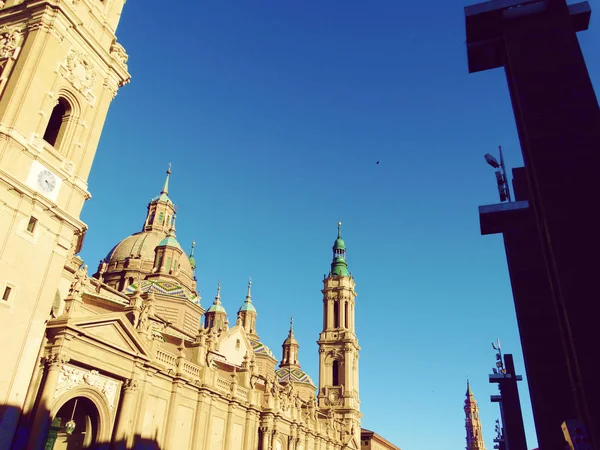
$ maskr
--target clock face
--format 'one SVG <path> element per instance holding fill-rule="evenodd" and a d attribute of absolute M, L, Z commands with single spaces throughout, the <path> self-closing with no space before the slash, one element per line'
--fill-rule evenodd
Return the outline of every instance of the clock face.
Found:
<path fill-rule="evenodd" d="M 57 186 L 57 179 L 55 175 L 51 172 L 45 169 L 38 173 L 37 180 L 38 186 L 41 192 L 46 193 L 50 193 L 54 191 Z"/>
<path fill-rule="evenodd" d="M 332 403 L 336 402 L 336 401 L 338 398 L 338 393 L 337 391 L 333 391 L 329 393 L 329 398 Z"/>

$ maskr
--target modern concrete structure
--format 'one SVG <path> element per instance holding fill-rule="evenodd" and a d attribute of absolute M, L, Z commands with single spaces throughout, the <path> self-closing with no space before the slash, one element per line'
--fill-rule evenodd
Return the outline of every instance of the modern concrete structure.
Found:
<path fill-rule="evenodd" d="M 556 364 L 562 366 L 555 384 L 560 391 L 564 372 L 568 372 L 569 384 L 577 417 L 569 417 L 573 410 L 565 409 L 563 420 L 581 419 L 598 447 L 600 439 L 600 392 L 594 355 L 600 345 L 600 334 L 597 328 L 598 318 L 590 301 L 596 289 L 597 257 L 600 252 L 600 235 L 597 231 L 594 205 L 600 196 L 600 186 L 597 181 L 597 169 L 600 165 L 600 110 L 575 33 L 587 28 L 591 12 L 588 2 L 567 5 L 565 0 L 493 1 L 465 7 L 468 61 L 470 73 L 504 66 L 506 74 L 522 149 L 530 192 L 529 205 L 539 239 L 539 245 L 531 255 L 541 261 L 548 280 L 545 286 L 549 293 L 540 308 L 555 316 L 550 322 L 557 325 L 560 335 L 560 347 L 554 347 Z M 518 214 L 518 205 L 508 205 L 505 209 Z M 531 352 L 528 364 L 540 357 Z M 553 378 L 553 373 L 546 373 L 544 377 Z M 536 415 L 545 414 L 537 408 Z"/>
<path fill-rule="evenodd" d="M 479 207 L 481 231 L 483 235 L 502 233 L 504 242 L 513 294 L 516 314 L 538 442 L 541 448 L 551 450 L 564 450 L 564 442 L 561 426 L 566 417 L 577 417 L 568 368 L 564 360 L 562 335 L 556 311 L 549 303 L 552 293 L 535 218 L 531 210 L 527 174 L 524 168 L 517 168 L 512 170 L 513 176 L 513 190 L 516 201 Z"/>

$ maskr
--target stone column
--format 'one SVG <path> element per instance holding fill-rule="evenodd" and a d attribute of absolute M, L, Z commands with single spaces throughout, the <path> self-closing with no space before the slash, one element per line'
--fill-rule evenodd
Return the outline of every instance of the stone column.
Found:
<path fill-rule="evenodd" d="M 123 385 L 120 409 L 118 419 L 115 428 L 115 439 L 117 444 L 116 448 L 122 449 L 129 448 L 128 446 L 131 445 L 133 437 L 133 413 L 137 402 L 138 380 L 130 379 L 125 381 Z"/>
<path fill-rule="evenodd" d="M 181 387 L 180 381 L 174 381 L 172 386 L 172 390 L 169 403 L 165 431 L 165 436 L 163 444 L 166 448 L 170 448 L 174 429 L 173 425 L 175 420 L 176 409 L 178 402 L 179 394 L 179 390 Z"/>
<path fill-rule="evenodd" d="M 201 447 L 206 449 L 210 448 L 210 437 L 212 422 L 213 407 L 214 399 L 212 394 L 209 394 L 208 403 L 208 413 L 205 430 L 203 442 L 204 442 L 203 446 Z"/>
<path fill-rule="evenodd" d="M 51 418 L 50 413 L 59 378 L 63 365 L 67 363 L 69 359 L 66 355 L 60 354 L 49 355 L 46 360 L 47 366 L 46 378 L 43 385 L 38 406 L 36 411 L 29 442 L 28 448 L 39 449 L 44 447 L 44 442 L 48 434 Z"/>
<path fill-rule="evenodd" d="M 261 450 L 270 450 L 269 439 L 271 435 L 271 433 L 268 427 L 262 426 L 260 428 L 262 436 L 262 446 Z"/>
<path fill-rule="evenodd" d="M 228 410 L 226 422 L 225 426 L 225 430 L 224 449 L 229 449 L 229 445 L 231 432 L 232 422 L 233 411 L 234 407 L 234 403 L 230 402 L 228 406 Z"/>
<path fill-rule="evenodd" d="M 243 448 L 245 449 L 249 449 L 253 448 L 253 443 L 252 445 L 251 439 L 253 432 L 252 428 L 253 428 L 251 421 L 252 411 L 251 409 L 247 409 L 246 412 L 245 424 L 244 431 L 244 441 Z"/>
<path fill-rule="evenodd" d="M 204 391 L 199 391 L 198 393 L 195 413 L 194 414 L 194 420 L 192 436 L 192 448 L 197 449 L 202 448 L 201 438 L 205 437 L 207 436 L 202 436 L 202 429 L 201 424 L 202 420 L 202 416 L 201 412 L 205 404 L 205 400 L 206 394 Z"/>

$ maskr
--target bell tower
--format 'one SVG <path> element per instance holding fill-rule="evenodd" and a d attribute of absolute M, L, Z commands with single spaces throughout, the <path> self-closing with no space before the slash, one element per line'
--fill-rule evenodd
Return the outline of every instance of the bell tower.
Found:
<path fill-rule="evenodd" d="M 319 346 L 319 382 L 318 401 L 319 407 L 332 413 L 335 419 L 343 421 L 343 435 L 346 442 L 354 438 L 356 444 L 360 445 L 360 420 L 361 416 L 359 409 L 358 361 L 360 348 L 355 332 L 355 282 L 348 270 L 346 259 L 346 247 L 341 235 L 341 221 L 338 225 L 338 235 L 333 246 L 333 259 L 329 273 L 323 280 L 323 329 L 317 342 Z"/>
<path fill-rule="evenodd" d="M 0 415 L 0 448 L 10 448 L 3 440 L 12 437 L 18 416 L 24 401 L 54 299 L 58 295 L 64 299 L 69 282 L 63 276 L 63 270 L 70 257 L 79 251 L 87 226 L 79 219 L 83 204 L 89 197 L 87 182 L 109 107 L 119 87 L 129 82 L 126 51 L 116 40 L 115 33 L 125 0 L 0 0 L 0 341 L 12 343 L 3 356 L 3 369 L 0 373 L 0 404 L 8 406 Z"/>
<path fill-rule="evenodd" d="M 486 450 L 482 433 L 482 426 L 479 417 L 479 413 L 478 406 L 470 386 L 470 384 L 467 380 L 467 385 L 466 398 L 464 404 L 464 409 L 466 417 L 465 423 L 466 431 L 466 450 Z"/>

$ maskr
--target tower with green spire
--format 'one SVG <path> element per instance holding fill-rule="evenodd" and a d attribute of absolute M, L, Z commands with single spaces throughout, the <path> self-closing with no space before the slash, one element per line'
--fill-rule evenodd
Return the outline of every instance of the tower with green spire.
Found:
<path fill-rule="evenodd" d="M 175 206 L 169 197 L 168 193 L 169 189 L 169 180 L 171 172 L 171 166 L 170 163 L 166 173 L 166 178 L 162 189 L 159 195 L 151 199 L 147 209 L 148 209 L 146 219 L 142 231 L 160 231 L 167 232 L 172 228 L 175 211 Z"/>
<path fill-rule="evenodd" d="M 360 409 L 358 375 L 358 358 L 360 349 L 355 332 L 355 281 L 349 272 L 346 257 L 346 246 L 342 237 L 341 222 L 338 222 L 337 237 L 333 245 L 333 258 L 330 271 L 323 281 L 323 329 L 318 340 L 320 360 L 318 402 L 320 408 L 345 423 L 347 433 L 352 435 L 358 447 L 360 447 Z"/>
<path fill-rule="evenodd" d="M 338 234 L 336 239 L 332 248 L 333 252 L 333 260 L 331 266 L 331 276 L 350 276 L 346 260 L 346 248 L 344 240 L 342 239 L 341 228 L 341 222 L 338 222 Z"/>
<path fill-rule="evenodd" d="M 242 326 L 248 335 L 249 339 L 254 341 L 258 341 L 259 337 L 256 333 L 256 324 L 257 312 L 252 301 L 251 292 L 252 281 L 250 279 L 248 282 L 247 293 L 246 299 L 238 311 L 238 316 L 241 321 Z"/>

